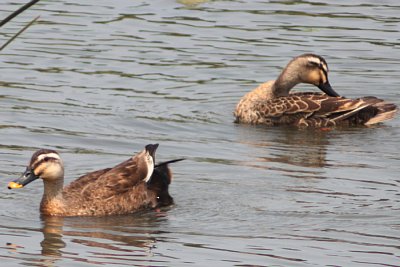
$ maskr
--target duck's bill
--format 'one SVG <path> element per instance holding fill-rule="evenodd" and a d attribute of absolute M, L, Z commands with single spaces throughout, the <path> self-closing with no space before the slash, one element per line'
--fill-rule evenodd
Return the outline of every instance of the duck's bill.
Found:
<path fill-rule="evenodd" d="M 319 85 L 318 88 L 320 89 L 329 96 L 334 97 L 339 97 L 340 95 L 334 91 L 329 82 L 327 81 L 324 83 Z"/>
<path fill-rule="evenodd" d="M 39 177 L 35 175 L 33 171 L 28 168 L 27 169 L 24 173 L 23 173 L 21 177 L 13 181 L 9 182 L 8 187 L 8 189 L 16 189 L 21 188 L 33 181 L 39 178 Z"/>

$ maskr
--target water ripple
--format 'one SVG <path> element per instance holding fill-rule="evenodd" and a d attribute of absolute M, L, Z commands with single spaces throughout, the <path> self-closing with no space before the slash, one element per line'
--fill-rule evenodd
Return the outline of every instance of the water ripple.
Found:
<path fill-rule="evenodd" d="M 325 57 L 330 65 L 330 80 L 336 90 L 350 97 L 375 95 L 399 104 L 398 26 L 400 6 L 393 2 L 380 3 L 367 0 L 359 0 L 349 3 L 305 1 L 215 1 L 199 0 L 119 2 L 62 0 L 41 2 L 1 28 L 0 43 L 4 42 L 35 16 L 40 15 L 41 19 L 1 53 L 0 148 L 2 177 L 0 222 L 1 236 L 0 256 L 6 265 L 65 266 L 78 265 L 207 266 L 397 266 L 399 261 L 398 243 L 400 236 L 399 215 L 399 154 L 400 122 L 398 118 L 379 126 L 328 131 L 286 128 L 270 129 L 263 127 L 234 124 L 232 112 L 239 98 L 260 83 L 275 78 L 292 56 L 312 51 Z M 40 218 L 38 209 L 42 192 L 42 183 L 36 182 L 19 191 L 6 190 L 7 182 L 19 176 L 33 152 L 40 147 L 55 148 L 61 153 L 66 165 L 66 184 L 87 172 L 117 164 L 152 142 L 160 142 L 157 158 L 161 160 L 184 157 L 186 161 L 173 167 L 174 179 L 170 190 L 177 204 L 166 210 L 106 218 Z M 18 8 L 24 1 L 0 2 L 0 18 Z"/>

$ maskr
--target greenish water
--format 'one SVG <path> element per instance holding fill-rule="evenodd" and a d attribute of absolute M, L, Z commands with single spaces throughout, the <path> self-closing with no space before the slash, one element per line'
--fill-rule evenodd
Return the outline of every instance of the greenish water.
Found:
<path fill-rule="evenodd" d="M 400 117 L 379 126 L 328 131 L 256 127 L 234 124 L 232 112 L 240 97 L 260 83 L 274 78 L 292 57 L 309 51 L 324 56 L 330 67 L 330 81 L 336 91 L 348 97 L 374 95 L 400 105 L 400 40 L 400 5 L 395 1 L 259 1 L 144 1 L 44 0 L 0 29 L 0 44 L 4 42 L 35 16 L 40 15 L 40 20 L 0 54 L 0 166 L 1 173 L 0 200 L 0 257 L 5 266 L 91 266 L 95 265 L 138 266 L 398 266 L 400 261 L 399 173 L 400 169 Z M 41 218 L 38 209 L 43 185 L 38 181 L 21 190 L 8 191 L 7 183 L 21 173 L 32 153 L 39 147 L 55 148 L 60 152 L 65 162 L 67 183 L 86 172 L 114 165 L 153 142 L 160 143 L 157 156 L 160 161 L 185 156 L 187 160 L 173 166 L 174 179 L 170 189 L 177 205 L 159 212 L 151 211 L 135 215 L 100 218 Z M 0 2 L 0 18 L 4 18 L 26 1 L 7 1 Z"/>

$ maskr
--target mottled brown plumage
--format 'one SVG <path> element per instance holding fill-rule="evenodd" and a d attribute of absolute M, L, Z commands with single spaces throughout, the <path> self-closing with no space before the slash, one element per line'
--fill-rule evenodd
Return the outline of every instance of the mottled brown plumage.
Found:
<path fill-rule="evenodd" d="M 293 59 L 286 67 L 275 81 L 270 81 L 262 84 L 252 91 L 243 96 L 238 104 L 234 113 L 237 123 L 262 124 L 270 126 L 283 125 L 292 125 L 302 127 L 328 127 L 340 125 L 348 126 L 351 125 L 369 125 L 381 122 L 392 118 L 397 111 L 396 105 L 389 103 L 375 97 L 365 97 L 357 99 L 349 99 L 339 96 L 331 87 L 328 80 L 328 67 L 326 62 L 322 57 L 311 54 L 304 54 Z M 299 83 L 308 83 L 316 86 L 326 93 L 290 93 L 290 90 Z"/>
<path fill-rule="evenodd" d="M 19 188 L 40 177 L 44 183 L 44 192 L 39 211 L 46 215 L 61 216 L 96 216 L 126 214 L 149 208 L 153 208 L 172 204 L 173 200 L 168 191 L 172 176 L 168 165 L 171 161 L 154 166 L 154 155 L 157 145 L 147 145 L 145 149 L 127 160 L 113 167 L 92 172 L 84 175 L 63 188 L 64 169 L 62 161 L 57 152 L 53 150 L 42 149 L 34 153 L 25 173 L 18 179 L 9 184 L 9 188 Z"/>

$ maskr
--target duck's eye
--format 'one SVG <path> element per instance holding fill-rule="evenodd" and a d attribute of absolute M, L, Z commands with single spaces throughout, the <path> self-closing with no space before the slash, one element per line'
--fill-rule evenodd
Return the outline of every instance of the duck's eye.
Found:
<path fill-rule="evenodd" d="M 45 157 L 43 161 L 46 162 L 47 162 L 51 159 L 49 157 Z"/>
<path fill-rule="evenodd" d="M 317 62 L 311 61 L 310 62 L 309 60 L 308 65 L 309 67 L 314 68 L 319 68 L 323 65 L 318 63 Z"/>

